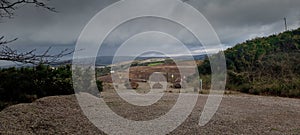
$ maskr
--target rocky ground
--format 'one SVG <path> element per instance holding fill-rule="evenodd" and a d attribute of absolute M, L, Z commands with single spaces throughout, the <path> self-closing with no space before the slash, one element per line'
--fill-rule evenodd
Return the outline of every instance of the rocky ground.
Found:
<path fill-rule="evenodd" d="M 300 134 L 300 99 L 294 99 L 275 97 L 268 97 L 239 94 L 233 94 L 231 95 L 225 95 L 217 112 L 208 124 L 203 127 L 198 127 L 199 115 L 207 98 L 207 95 L 199 95 L 199 99 L 194 110 L 187 120 L 170 134 L 255 134 Z M 68 96 L 56 96 L 43 98 L 29 104 L 20 104 L 9 107 L 0 112 L 0 134 L 106 134 L 96 128 L 85 116 L 81 110 L 74 95 Z M 127 119 L 136 120 L 149 120 L 154 119 L 166 113 L 173 106 L 179 94 L 171 93 L 165 95 L 162 100 L 150 107 L 137 107 L 123 102 L 112 93 L 104 92 L 102 96 L 113 111 Z"/>

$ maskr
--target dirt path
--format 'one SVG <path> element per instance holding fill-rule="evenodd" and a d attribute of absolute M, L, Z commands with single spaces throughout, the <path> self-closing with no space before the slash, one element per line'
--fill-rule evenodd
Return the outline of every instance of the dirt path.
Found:
<path fill-rule="evenodd" d="M 296 134 L 300 134 L 300 99 L 293 99 L 274 97 L 267 97 L 238 94 L 236 95 L 226 95 L 223 99 L 220 107 L 218 111 L 209 123 L 203 127 L 198 127 L 199 114 L 200 114 L 207 97 L 202 95 L 200 96 L 196 107 L 190 116 L 182 125 L 169 134 Z M 83 114 L 77 103 L 76 96 L 72 95 L 70 96 L 61 96 L 44 98 L 30 104 L 21 104 L 9 107 L 0 112 L 0 134 L 105 134 L 100 131 L 92 124 L 88 120 Z M 106 92 L 103 96 L 105 100 L 116 113 L 128 119 L 137 120 L 147 120 L 156 118 L 166 113 L 174 104 L 178 94 L 168 94 L 160 101 L 150 107 L 136 107 L 120 101 L 115 95 Z"/>

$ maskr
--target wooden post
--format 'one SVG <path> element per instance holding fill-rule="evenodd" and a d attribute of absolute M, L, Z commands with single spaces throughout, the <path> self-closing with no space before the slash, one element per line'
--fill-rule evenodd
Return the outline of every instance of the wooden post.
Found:
<path fill-rule="evenodd" d="M 203 83 L 202 79 L 200 79 L 200 91 L 202 91 L 202 83 Z"/>

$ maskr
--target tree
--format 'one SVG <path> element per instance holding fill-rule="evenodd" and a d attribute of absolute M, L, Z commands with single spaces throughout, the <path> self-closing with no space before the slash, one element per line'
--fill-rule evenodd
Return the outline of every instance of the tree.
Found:
<path fill-rule="evenodd" d="M 4 36 L 0 36 L 0 60 L 10 61 L 23 63 L 26 64 L 30 63 L 31 64 L 36 65 L 47 64 L 51 64 L 56 62 L 61 58 L 74 52 L 72 51 L 74 50 L 67 49 L 63 50 L 60 52 L 56 54 L 49 54 L 50 49 L 51 51 L 51 47 L 50 47 L 42 54 L 36 54 L 36 49 L 34 49 L 30 51 L 21 53 L 16 50 L 9 47 L 9 43 L 16 41 L 18 39 L 6 40 L 5 40 Z M 40 0 L 0 0 L 0 20 L 4 18 L 12 18 L 14 14 L 15 10 L 24 5 L 28 5 L 28 4 L 48 10 L 51 12 L 56 12 L 55 8 L 48 6 L 44 1 Z"/>
<path fill-rule="evenodd" d="M 26 4 L 29 4 L 34 5 L 34 6 L 43 8 L 53 12 L 56 12 L 55 8 L 51 7 L 50 7 L 44 2 L 40 0 L 0 0 L 0 17 L 9 17 L 9 18 L 13 17 L 14 13 L 15 10 L 19 8 L 18 7 L 22 6 Z"/>

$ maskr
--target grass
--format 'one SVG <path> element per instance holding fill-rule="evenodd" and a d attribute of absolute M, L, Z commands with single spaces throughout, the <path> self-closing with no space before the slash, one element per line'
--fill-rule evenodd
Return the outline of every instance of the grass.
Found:
<path fill-rule="evenodd" d="M 151 63 L 147 65 L 149 66 L 156 66 L 164 64 L 161 62 L 154 62 L 156 63 Z"/>

